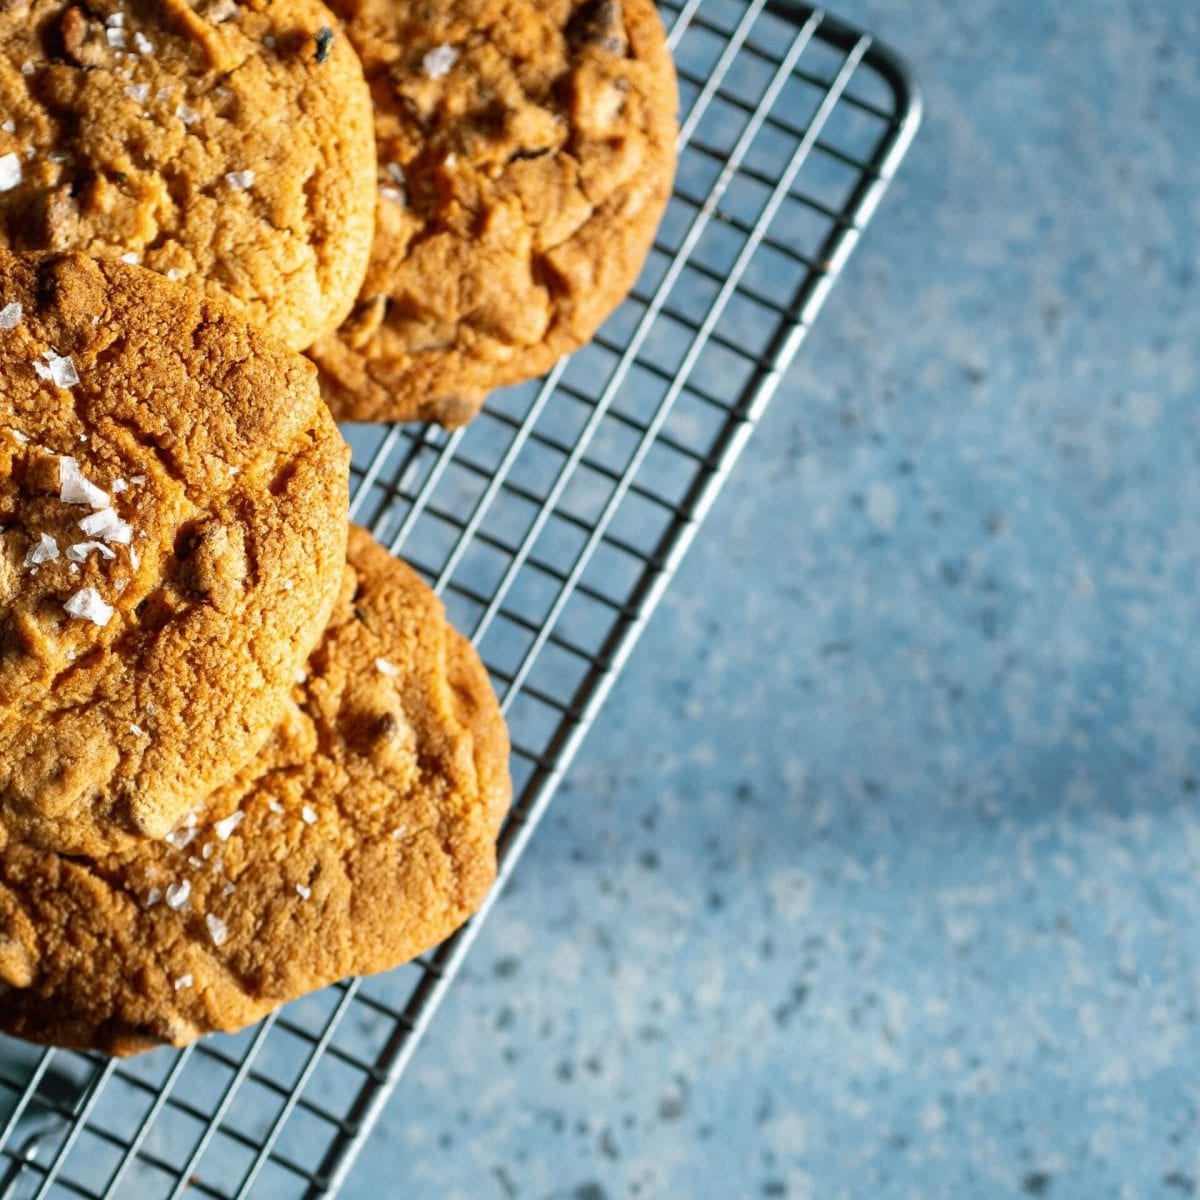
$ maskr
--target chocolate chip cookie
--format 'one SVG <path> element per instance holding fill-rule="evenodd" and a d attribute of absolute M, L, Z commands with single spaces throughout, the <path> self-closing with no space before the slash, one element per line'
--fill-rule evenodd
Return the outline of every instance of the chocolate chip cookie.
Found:
<path fill-rule="evenodd" d="M 254 763 L 164 841 L 142 842 L 105 857 L 80 860 L 12 842 L 0 846 L 0 1029 L 32 1040 L 127 1055 L 165 1043 L 182 1045 L 206 1032 L 238 1030 L 288 1000 L 350 974 L 383 971 L 446 938 L 479 905 L 495 875 L 495 838 L 510 798 L 507 733 L 486 673 L 469 644 L 448 626 L 441 604 L 415 574 L 357 529 L 351 529 L 344 585 L 328 627 L 273 737 Z"/>
<path fill-rule="evenodd" d="M 328 9 L 314 0 L 3 0 L 0 17 L 0 246 L 16 250 L 83 250 L 93 256 L 133 262 L 227 298 L 240 314 L 299 350 L 344 320 L 364 279 L 374 218 L 375 166 L 369 95 L 358 60 Z"/>
<path fill-rule="evenodd" d="M 319 396 L 313 365 L 199 294 L 144 269 L 70 254 L 24 257 L 0 252 L 0 623 L 0 825 L 9 835 L 69 853 L 95 853 L 134 833 L 158 837 L 251 759 L 271 732 L 295 678 L 326 622 L 339 585 L 344 554 L 348 451 Z"/>
<path fill-rule="evenodd" d="M 458 426 L 472 417 L 488 390 L 538 375 L 563 354 L 586 342 L 634 283 L 667 200 L 674 171 L 676 87 L 664 31 L 651 0 L 413 0 L 332 0 L 363 62 L 375 104 L 379 199 L 371 263 L 355 308 L 339 330 L 318 340 L 310 353 L 321 369 L 323 389 L 336 417 L 357 420 L 427 419 Z"/>

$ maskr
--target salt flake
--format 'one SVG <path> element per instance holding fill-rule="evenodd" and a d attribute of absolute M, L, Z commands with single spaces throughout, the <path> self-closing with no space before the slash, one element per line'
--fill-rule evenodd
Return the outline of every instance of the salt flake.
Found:
<path fill-rule="evenodd" d="M 139 103 L 143 103 L 149 98 L 150 90 L 150 85 L 144 82 L 133 85 L 126 85 L 124 89 L 125 95 Z M 141 36 L 139 33 L 135 38 Z"/>
<path fill-rule="evenodd" d="M 133 38 L 136 50 L 141 54 L 148 55 L 153 54 L 154 50 L 154 44 L 140 31 L 135 31 Z"/>
<path fill-rule="evenodd" d="M 87 505 L 97 510 L 106 509 L 110 502 L 108 494 L 89 481 L 83 474 L 76 459 L 69 456 L 59 456 L 60 498 L 63 503 Z"/>
<path fill-rule="evenodd" d="M 78 521 L 79 528 L 90 537 L 97 537 L 106 542 L 127 545 L 132 542 L 132 528 L 128 523 L 120 519 L 111 507 L 105 507 Z"/>
<path fill-rule="evenodd" d="M 100 627 L 105 627 L 113 615 L 114 609 L 104 601 L 96 589 L 92 587 L 84 587 L 69 598 L 64 604 L 64 608 L 68 615 L 74 618 L 88 620 Z"/>
<path fill-rule="evenodd" d="M 145 907 L 150 908 L 157 904 L 162 898 L 163 894 L 161 889 L 157 887 L 152 887 L 148 892 L 145 901 Z"/>
<path fill-rule="evenodd" d="M 225 178 L 226 182 L 233 191 L 247 191 L 253 184 L 255 180 L 255 172 L 251 169 L 227 172 Z"/>
<path fill-rule="evenodd" d="M 0 309 L 0 330 L 10 330 L 14 328 L 21 322 L 23 315 L 23 305 L 18 302 L 11 302 Z"/>
<path fill-rule="evenodd" d="M 189 126 L 195 123 L 199 118 L 198 112 L 187 105 L 182 103 L 177 106 L 175 115 L 185 126 Z"/>
<path fill-rule="evenodd" d="M 221 843 L 227 841 L 244 819 L 244 812 L 238 811 L 226 818 L 215 823 L 213 827 Z"/>
<path fill-rule="evenodd" d="M 166 834 L 164 840 L 175 849 L 181 851 L 187 847 L 194 840 L 198 833 L 196 829 L 180 828 Z"/>
<path fill-rule="evenodd" d="M 27 551 L 22 564 L 24 568 L 34 567 L 46 562 L 56 561 L 59 556 L 59 550 L 56 540 L 46 533 L 41 533 L 38 542 Z"/>
<path fill-rule="evenodd" d="M 455 48 L 447 44 L 441 44 L 423 55 L 422 66 L 425 73 L 430 79 L 438 79 L 444 77 L 454 65 L 458 59 L 459 53 Z"/>
<path fill-rule="evenodd" d="M 166 892 L 166 902 L 172 910 L 179 911 L 188 901 L 191 890 L 191 883 L 185 880 L 181 883 L 168 885 Z"/>
<path fill-rule="evenodd" d="M 311 889 L 305 885 L 297 884 L 295 888 L 298 895 L 304 900 L 308 900 L 311 896 Z"/>
<path fill-rule="evenodd" d="M 79 383 L 79 377 L 72 359 L 68 356 L 61 356 L 53 351 L 48 351 L 42 356 L 46 362 L 36 361 L 32 365 L 39 378 L 51 381 L 56 387 L 69 388 Z"/>
<path fill-rule="evenodd" d="M 400 673 L 400 669 L 386 659 L 380 658 L 375 658 L 374 663 L 377 670 L 382 674 L 390 678 L 397 678 Z"/>
<path fill-rule="evenodd" d="M 189 973 L 181 976 L 174 980 L 174 989 L 177 991 L 190 989 L 193 985 L 193 975 Z"/>
<path fill-rule="evenodd" d="M 304 822 L 309 825 L 315 824 L 317 820 L 317 815 L 313 809 L 306 804 L 302 809 L 301 815 Z"/>
<path fill-rule="evenodd" d="M 86 561 L 89 553 L 97 552 L 105 559 L 115 559 L 115 553 L 101 542 L 93 541 L 86 541 L 67 546 L 66 556 L 69 561 L 76 563 L 82 563 Z"/>
<path fill-rule="evenodd" d="M 137 737 L 142 737 L 146 736 L 144 729 L 138 723 L 131 723 L 129 729 L 132 734 Z"/>
<path fill-rule="evenodd" d="M 218 947 L 224 944 L 228 936 L 228 928 L 224 921 L 210 913 L 205 916 L 206 924 L 213 943 Z"/>

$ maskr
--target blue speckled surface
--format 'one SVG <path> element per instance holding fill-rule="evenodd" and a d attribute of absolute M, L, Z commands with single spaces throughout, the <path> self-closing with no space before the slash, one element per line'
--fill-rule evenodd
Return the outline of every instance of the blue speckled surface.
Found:
<path fill-rule="evenodd" d="M 1200 1195 L 1200 821 L 1197 817 L 1196 555 L 1200 547 L 1198 241 L 1200 214 L 1200 11 L 1194 3 L 957 3 L 947 0 L 846 0 L 840 11 L 886 36 L 912 59 L 925 90 L 926 122 L 900 177 L 651 627 L 364 1155 L 346 1196 L 584 1200 L 627 1197 L 1045 1197 L 1134 1200 Z"/>

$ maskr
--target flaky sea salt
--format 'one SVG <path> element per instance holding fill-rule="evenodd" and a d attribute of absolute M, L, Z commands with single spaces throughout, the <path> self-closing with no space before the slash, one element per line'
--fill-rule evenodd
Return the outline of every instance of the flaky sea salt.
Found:
<path fill-rule="evenodd" d="M 125 95 L 138 103 L 143 103 L 148 100 L 150 92 L 150 85 L 144 82 L 138 84 L 126 85 L 124 89 Z"/>
<path fill-rule="evenodd" d="M 199 832 L 193 828 L 180 828 L 166 834 L 164 840 L 175 849 L 181 851 L 191 844 Z"/>
<path fill-rule="evenodd" d="M 151 887 L 147 893 L 145 901 L 145 907 L 150 908 L 157 904 L 162 898 L 163 894 L 161 889 L 157 887 Z"/>
<path fill-rule="evenodd" d="M 375 658 L 374 663 L 377 670 L 382 674 L 390 678 L 397 678 L 400 673 L 399 669 L 387 660 L 382 658 Z"/>
<path fill-rule="evenodd" d="M 281 814 L 285 812 L 285 808 L 280 801 L 273 797 L 268 800 L 268 808 L 272 813 Z"/>
<path fill-rule="evenodd" d="M 174 989 L 177 991 L 191 989 L 193 986 L 193 975 L 189 973 L 181 976 L 174 980 Z"/>
<path fill-rule="evenodd" d="M 317 814 L 310 806 L 306 805 L 302 807 L 301 815 L 303 820 L 306 824 L 311 825 L 315 824 L 317 820 Z"/>
<path fill-rule="evenodd" d="M 60 500 L 65 503 L 83 505 L 87 505 L 97 510 L 106 509 L 110 502 L 108 494 L 96 486 L 84 476 L 76 459 L 70 456 L 59 456 Z"/>
<path fill-rule="evenodd" d="M 69 545 L 65 554 L 69 561 L 77 563 L 85 562 L 89 553 L 97 552 L 105 559 L 115 559 L 115 553 L 107 546 L 100 542 L 94 541 L 86 541 Z"/>
<path fill-rule="evenodd" d="M 82 519 L 78 523 L 80 529 L 90 537 L 99 538 L 106 542 L 124 545 L 130 545 L 132 538 L 132 528 L 128 523 L 120 519 L 112 508 L 103 508 Z"/>
<path fill-rule="evenodd" d="M 138 53 L 145 55 L 151 55 L 154 51 L 154 44 L 140 31 L 135 31 L 133 36 L 134 46 Z"/>
<path fill-rule="evenodd" d="M 87 620 L 101 627 L 105 627 L 113 615 L 114 609 L 104 601 L 97 590 L 92 587 L 84 587 L 69 598 L 64 605 L 64 610 L 73 618 Z"/>
<path fill-rule="evenodd" d="M 111 485 L 111 490 L 113 494 L 120 494 L 124 492 L 128 489 L 128 482 L 122 478 L 116 478 Z"/>
<path fill-rule="evenodd" d="M 172 910 L 179 911 L 189 900 L 191 889 L 191 883 L 185 880 L 185 881 L 168 885 L 165 895 L 166 902 Z"/>
<path fill-rule="evenodd" d="M 34 370 L 40 379 L 51 381 L 55 386 L 62 388 L 71 388 L 80 382 L 72 357 L 59 355 L 54 351 L 47 351 L 43 355 L 44 362 L 36 360 L 33 364 Z"/>
<path fill-rule="evenodd" d="M 224 944 L 228 936 L 228 931 L 226 923 L 211 913 L 206 915 L 205 921 L 212 941 L 218 948 Z"/>
<path fill-rule="evenodd" d="M 0 330 L 10 330 L 14 328 L 21 322 L 23 315 L 23 305 L 18 302 L 11 302 L 0 309 Z"/>
<path fill-rule="evenodd" d="M 171 267 L 165 273 L 168 280 L 174 282 L 178 281 L 184 277 L 185 273 L 182 269 L 175 267 Z"/>
<path fill-rule="evenodd" d="M 399 206 L 405 206 L 407 202 L 407 195 L 401 190 L 392 186 L 381 186 L 380 193 L 383 198 Z"/>
<path fill-rule="evenodd" d="M 10 428 L 8 432 L 15 442 L 21 445 L 29 444 L 28 443 L 30 439 L 22 432 L 18 430 Z"/>
<path fill-rule="evenodd" d="M 432 79 L 438 79 L 444 77 L 458 60 L 459 54 L 455 48 L 447 44 L 442 44 L 429 51 L 423 56 L 422 65 L 425 74 Z"/>
<path fill-rule="evenodd" d="M 137 737 L 142 737 L 146 736 L 144 729 L 138 723 L 131 723 L 129 729 L 132 734 Z"/>
<path fill-rule="evenodd" d="M 298 895 L 304 900 L 310 899 L 311 895 L 311 889 L 305 885 L 297 884 L 295 888 Z"/>
<path fill-rule="evenodd" d="M 24 568 L 35 567 L 43 563 L 55 561 L 59 558 L 59 550 L 56 540 L 46 533 L 41 533 L 38 541 L 27 551 L 22 564 Z"/>
<path fill-rule="evenodd" d="M 244 819 L 244 812 L 237 811 L 226 818 L 215 823 L 213 828 L 220 842 L 226 842 Z"/>
<path fill-rule="evenodd" d="M 140 257 L 136 251 L 130 251 L 120 255 L 120 261 L 128 265 L 139 265 L 140 261 Z"/>
<path fill-rule="evenodd" d="M 225 181 L 231 189 L 237 191 L 243 191 L 251 188 L 255 180 L 255 172 L 251 169 L 247 169 L 225 173 Z"/>
<path fill-rule="evenodd" d="M 198 112 L 187 105 L 181 103 L 176 107 L 175 115 L 185 126 L 189 126 L 195 123 L 199 118 Z"/>

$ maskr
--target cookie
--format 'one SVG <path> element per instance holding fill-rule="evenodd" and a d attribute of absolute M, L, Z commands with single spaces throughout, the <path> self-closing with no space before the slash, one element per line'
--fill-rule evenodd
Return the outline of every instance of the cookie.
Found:
<path fill-rule="evenodd" d="M 374 100 L 380 193 L 371 263 L 355 308 L 338 332 L 319 339 L 310 352 L 322 371 L 322 388 L 337 418 L 356 420 L 432 420 L 452 427 L 471 419 L 489 390 L 539 375 L 561 356 L 586 342 L 634 284 L 666 203 L 674 173 L 677 99 L 673 67 L 653 0 L 518 0 L 332 0 L 363 62 Z"/>
<path fill-rule="evenodd" d="M 319 396 L 313 365 L 202 296 L 141 268 L 91 260 L 80 254 L 24 258 L 0 252 L 0 739 L 0 825 L 14 836 L 69 853 L 94 853 L 130 832 L 158 836 L 250 760 L 271 732 L 299 669 L 324 626 L 338 589 L 344 554 L 348 451 Z"/>
<path fill-rule="evenodd" d="M 182 1045 L 210 1031 L 236 1031 L 285 1002 L 349 975 L 387 970 L 442 941 L 478 907 L 495 876 L 495 838 L 510 799 L 507 733 L 485 670 L 468 643 L 447 624 L 441 603 L 410 569 L 390 556 L 362 530 L 351 529 L 344 585 L 330 623 L 276 732 L 253 765 L 167 840 L 142 843 L 90 861 L 49 853 L 13 841 L 0 849 L 0 1030 L 33 1040 L 127 1055 L 165 1043 Z"/>
<path fill-rule="evenodd" d="M 94 256 L 134 262 L 227 299 L 238 313 L 299 350 L 340 323 L 351 309 L 367 265 L 375 208 L 375 164 L 369 95 L 358 60 L 329 11 L 315 0 L 6 0 L 0 4 L 0 209 L 0 246 L 17 251 L 81 249 Z"/>

